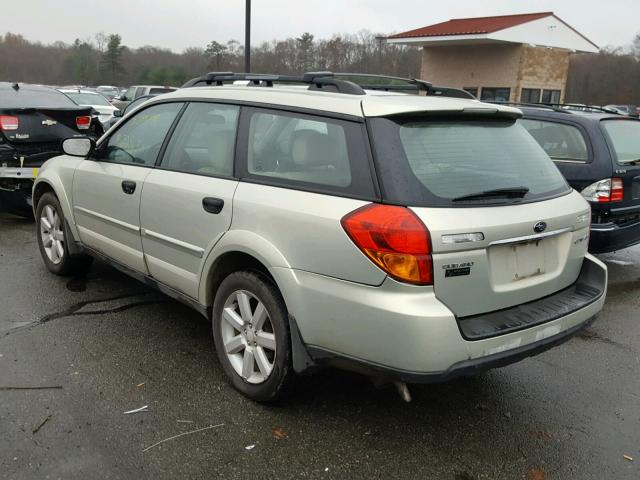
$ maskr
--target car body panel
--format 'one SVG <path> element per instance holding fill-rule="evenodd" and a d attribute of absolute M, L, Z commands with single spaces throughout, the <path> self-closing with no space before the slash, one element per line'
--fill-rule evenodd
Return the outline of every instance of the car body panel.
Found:
<path fill-rule="evenodd" d="M 144 257 L 150 273 L 156 279 L 194 298 L 198 298 L 199 284 L 207 254 L 232 224 L 233 198 L 238 181 L 156 169 L 145 178 L 141 196 L 140 219 Z M 225 201 L 222 210 L 216 214 L 205 211 L 203 207 L 204 197 L 215 197 Z"/>
<path fill-rule="evenodd" d="M 106 255 L 136 271 L 148 274 L 148 270 L 144 260 L 140 230 L 140 201 L 144 180 L 151 172 L 151 168 L 90 160 L 85 160 L 77 166 L 73 180 L 73 211 L 80 242 Z M 122 181 L 132 181 L 136 183 L 135 191 L 131 194 L 126 194 L 122 187 Z"/>

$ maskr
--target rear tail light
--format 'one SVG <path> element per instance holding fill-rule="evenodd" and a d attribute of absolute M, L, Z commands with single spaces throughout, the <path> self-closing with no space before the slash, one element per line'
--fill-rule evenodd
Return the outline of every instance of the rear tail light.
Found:
<path fill-rule="evenodd" d="M 621 178 L 614 177 L 614 178 L 601 180 L 590 185 L 583 189 L 581 193 L 585 199 L 592 202 L 601 203 L 619 202 L 623 200 L 624 196 L 623 182 Z"/>
<path fill-rule="evenodd" d="M 91 117 L 89 116 L 77 116 L 76 119 L 76 125 L 79 130 L 84 130 L 89 129 L 91 122 Z"/>
<path fill-rule="evenodd" d="M 19 121 L 18 117 L 5 115 L 0 115 L 0 130 L 5 131 L 17 130 L 19 127 Z"/>
<path fill-rule="evenodd" d="M 433 285 L 433 266 L 431 254 L 431 245 L 429 231 L 419 218 L 412 211 L 405 207 L 376 204 L 369 204 L 350 213 L 342 218 L 341 223 L 347 234 L 359 249 L 380 268 L 395 279 L 404 282 L 421 285 Z"/>

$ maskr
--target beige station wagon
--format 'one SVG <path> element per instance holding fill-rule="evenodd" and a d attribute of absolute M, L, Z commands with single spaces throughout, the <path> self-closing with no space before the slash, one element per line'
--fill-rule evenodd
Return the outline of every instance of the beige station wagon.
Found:
<path fill-rule="evenodd" d="M 395 385 L 408 398 L 406 384 L 441 381 L 512 363 L 563 342 L 590 322 L 604 305 L 607 268 L 587 252 L 590 216 L 588 203 L 568 185 L 544 151 L 518 122 L 520 110 L 444 95 L 410 95 L 364 89 L 353 83 L 325 73 L 300 77 L 208 75 L 190 87 L 153 98 L 129 114 L 96 143 L 89 139 L 67 139 L 62 146 L 66 154 L 47 161 L 35 183 L 33 193 L 39 246 L 47 269 L 62 276 L 87 265 L 89 257 L 96 257 L 190 305 L 211 321 L 217 356 L 232 385 L 249 398 L 267 402 L 283 394 L 296 374 L 329 365 L 356 370 Z M 249 85 L 229 84 L 241 78 Z"/>

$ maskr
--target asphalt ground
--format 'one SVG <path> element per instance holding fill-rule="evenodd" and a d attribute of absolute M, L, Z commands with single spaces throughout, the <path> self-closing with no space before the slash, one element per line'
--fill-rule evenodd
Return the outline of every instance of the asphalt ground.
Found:
<path fill-rule="evenodd" d="M 63 278 L 48 274 L 40 258 L 32 222 L 0 213 L 0 479 L 291 479 L 546 479 L 639 479 L 640 469 L 640 247 L 600 257 L 609 266 L 610 280 L 606 307 L 593 326 L 561 346 L 511 366 L 445 384 L 412 386 L 413 403 L 403 403 L 393 389 L 377 390 L 367 378 L 333 369 L 299 379 L 291 398 L 273 407 L 252 403 L 228 386 L 215 356 L 208 322 L 194 311 L 97 262 L 83 278 Z M 127 411 L 147 405 L 149 411 L 125 415 Z"/>

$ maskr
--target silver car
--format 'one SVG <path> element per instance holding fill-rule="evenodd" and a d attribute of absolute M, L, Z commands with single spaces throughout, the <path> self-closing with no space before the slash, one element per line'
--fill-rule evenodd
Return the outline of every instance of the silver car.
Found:
<path fill-rule="evenodd" d="M 47 161 L 33 187 L 38 244 L 48 270 L 63 276 L 85 266 L 94 256 L 186 303 L 211 320 L 217 356 L 232 385 L 250 399 L 272 401 L 286 391 L 295 375 L 328 365 L 357 370 L 384 382 L 394 382 L 407 399 L 406 384 L 442 381 L 514 362 L 559 344 L 587 325 L 604 305 L 607 281 L 606 266 L 587 253 L 590 216 L 588 203 L 570 187 L 540 146 L 517 122 L 520 110 L 465 99 L 366 92 L 348 81 L 310 81 L 310 87 L 215 85 L 184 89 L 151 100 L 128 115 L 96 143 L 88 139 L 67 139 L 62 146 L 66 154 Z"/>

